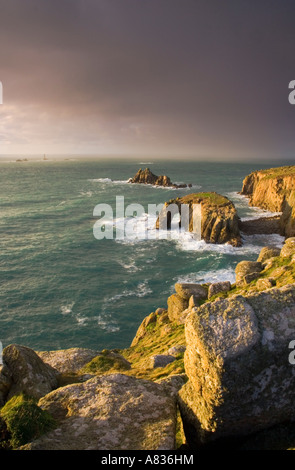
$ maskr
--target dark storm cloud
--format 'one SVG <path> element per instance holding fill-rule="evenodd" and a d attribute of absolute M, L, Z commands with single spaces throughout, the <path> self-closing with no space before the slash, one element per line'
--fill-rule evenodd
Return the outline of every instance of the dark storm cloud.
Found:
<path fill-rule="evenodd" d="M 86 0 L 0 0 L 0 77 L 4 85 L 5 104 L 20 107 L 28 127 L 18 124 L 16 110 L 12 111 L 15 129 L 30 143 L 35 128 L 35 142 L 40 138 L 57 143 L 66 140 L 72 149 L 79 142 L 92 142 L 95 149 L 96 143 L 126 145 L 126 151 L 148 144 L 148 149 L 162 152 L 173 148 L 182 153 L 214 152 L 218 156 L 237 149 L 244 153 L 266 152 L 289 157 L 294 150 L 293 135 L 295 111 L 288 102 L 288 84 L 295 76 L 293 53 L 295 36 L 293 22 L 295 7 L 292 1 L 279 2 L 271 0 L 245 1 L 239 0 Z M 13 131 L 6 126 L 3 132 L 13 141 Z"/>

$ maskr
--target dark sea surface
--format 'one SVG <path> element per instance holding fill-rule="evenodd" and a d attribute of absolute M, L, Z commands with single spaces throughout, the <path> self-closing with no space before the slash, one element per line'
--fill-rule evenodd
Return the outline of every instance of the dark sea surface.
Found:
<path fill-rule="evenodd" d="M 206 282 L 221 280 L 233 281 L 236 263 L 244 259 L 255 260 L 262 246 L 270 243 L 280 245 L 283 239 L 278 236 L 243 236 L 243 247 L 237 248 L 227 245 L 211 245 L 195 240 L 190 233 L 179 234 L 171 239 L 161 239 L 152 231 L 141 230 L 144 222 L 153 220 L 148 216 L 148 204 L 160 204 L 172 198 L 199 191 L 215 191 L 229 197 L 234 203 L 241 218 L 255 217 L 268 214 L 258 209 L 248 207 L 247 199 L 239 195 L 244 177 L 252 171 L 277 165 L 263 163 L 222 163 L 159 161 L 130 161 L 74 160 L 15 162 L 0 161 L 0 340 L 3 344 L 18 343 L 39 350 L 50 350 L 74 347 L 84 347 L 98 349 L 129 346 L 143 318 L 158 307 L 167 307 L 167 298 L 174 290 L 174 284 L 179 281 Z M 120 240 L 115 238 L 97 240 L 92 229 L 98 218 L 92 215 L 97 204 L 109 204 L 113 210 L 114 219 L 124 221 L 120 214 L 116 214 L 116 198 L 123 196 L 126 208 L 129 204 L 141 204 L 144 209 L 143 213 L 127 219 L 135 223 L 137 237 Z M 191 189 L 171 189 L 129 184 L 128 180 L 140 168 L 149 167 L 156 175 L 167 174 L 173 182 L 193 183 Z"/>

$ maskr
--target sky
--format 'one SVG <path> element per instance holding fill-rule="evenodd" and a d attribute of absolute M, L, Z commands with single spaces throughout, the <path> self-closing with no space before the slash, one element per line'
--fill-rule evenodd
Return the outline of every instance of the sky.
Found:
<path fill-rule="evenodd" d="M 3 103 L 0 107 L 0 154 L 30 155 L 35 154 L 99 155 L 104 156 L 171 158 L 252 160 L 259 159 L 293 159 L 295 155 L 295 106 L 288 103 L 289 82 L 295 79 L 295 4 L 294 0 L 28 0 L 0 0 L 0 80 L 3 86 Z"/>

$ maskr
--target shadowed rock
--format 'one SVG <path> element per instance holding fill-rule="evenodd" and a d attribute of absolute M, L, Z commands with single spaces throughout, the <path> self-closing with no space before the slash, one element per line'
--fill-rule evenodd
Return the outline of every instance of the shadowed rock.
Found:
<path fill-rule="evenodd" d="M 186 321 L 186 337 L 185 368 L 189 381 L 180 391 L 180 406 L 187 438 L 190 445 L 195 446 L 220 438 L 246 435 L 282 422 L 295 419 L 294 402 L 295 370 L 288 361 L 289 342 L 295 338 L 295 285 L 288 285 L 281 288 L 274 288 L 244 297 L 240 295 L 207 303 L 192 311 Z"/>

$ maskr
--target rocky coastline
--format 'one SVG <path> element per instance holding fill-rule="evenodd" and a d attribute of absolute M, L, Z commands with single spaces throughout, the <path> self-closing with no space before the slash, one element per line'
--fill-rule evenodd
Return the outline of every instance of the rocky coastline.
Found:
<path fill-rule="evenodd" d="M 36 351 L 21 345 L 7 345 L 3 351 L 3 365 L 0 370 L 0 448 L 28 450 L 209 450 L 215 449 L 258 450 L 295 449 L 295 412 L 294 407 L 295 367 L 290 346 L 295 339 L 295 237 L 286 235 L 293 224 L 292 184 L 289 170 L 273 170 L 276 177 L 285 171 L 286 180 L 282 179 L 278 187 L 278 179 L 259 175 L 246 177 L 242 193 L 249 196 L 251 204 L 283 209 L 278 224 L 285 236 L 283 248 L 265 246 L 255 261 L 244 260 L 237 263 L 235 282 L 224 281 L 204 284 L 178 283 L 166 303 L 144 318 L 130 346 L 124 349 L 98 351 L 78 348 L 53 351 Z M 273 202 L 262 203 L 262 194 L 273 194 Z M 287 204 L 292 208 L 286 217 Z M 21 420 L 20 416 L 25 416 L 25 426 Z M 274 187 L 280 194 L 276 199 Z M 280 200 L 280 206 L 275 204 L 275 199 Z"/>

